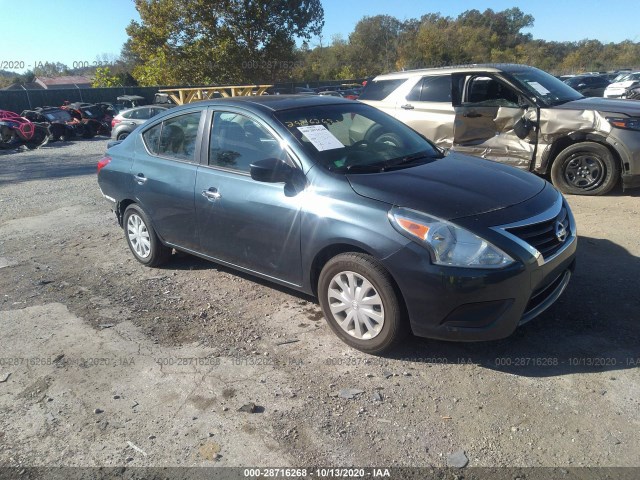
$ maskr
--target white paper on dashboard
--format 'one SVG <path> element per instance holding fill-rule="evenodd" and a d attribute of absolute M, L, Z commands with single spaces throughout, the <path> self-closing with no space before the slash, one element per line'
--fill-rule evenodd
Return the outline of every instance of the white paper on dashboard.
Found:
<path fill-rule="evenodd" d="M 528 84 L 532 87 L 538 92 L 543 95 L 549 94 L 551 92 L 544 87 L 544 86 L 539 83 L 534 81 L 535 82 L 528 82 Z"/>
<path fill-rule="evenodd" d="M 344 145 L 327 129 L 322 125 L 313 125 L 309 126 L 305 126 L 297 127 L 300 132 L 313 144 L 318 151 L 330 150 L 340 148 L 344 148 Z"/>

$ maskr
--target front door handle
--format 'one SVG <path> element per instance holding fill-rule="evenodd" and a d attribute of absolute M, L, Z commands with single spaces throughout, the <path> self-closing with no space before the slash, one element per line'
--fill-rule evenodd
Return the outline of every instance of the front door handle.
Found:
<path fill-rule="evenodd" d="M 473 112 L 470 112 L 463 114 L 464 117 L 469 118 L 478 118 L 482 116 L 480 113 Z"/>
<path fill-rule="evenodd" d="M 414 106 L 410 104 L 404 104 L 406 105 L 402 105 L 400 108 L 407 110 L 413 110 L 414 108 Z"/>
<path fill-rule="evenodd" d="M 141 185 L 145 184 L 148 179 L 141 173 L 139 173 L 133 176 L 136 182 L 140 185 Z"/>
<path fill-rule="evenodd" d="M 202 196 L 203 196 L 209 200 L 214 201 L 215 201 L 221 198 L 221 195 L 215 187 L 211 187 L 207 190 L 203 190 L 202 192 Z"/>

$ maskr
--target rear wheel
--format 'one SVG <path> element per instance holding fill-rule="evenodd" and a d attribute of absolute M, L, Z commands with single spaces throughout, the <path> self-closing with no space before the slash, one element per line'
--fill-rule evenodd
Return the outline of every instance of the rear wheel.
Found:
<path fill-rule="evenodd" d="M 374 354 L 381 353 L 395 346 L 409 331 L 402 304 L 391 277 L 384 267 L 371 256 L 358 253 L 346 253 L 338 255 L 327 262 L 320 275 L 318 285 L 318 296 L 325 316 L 332 330 L 347 344 L 361 351 Z"/>
<path fill-rule="evenodd" d="M 602 195 L 610 191 L 616 184 L 619 178 L 619 166 L 611 151 L 603 145 L 593 142 L 582 142 L 570 146 L 560 152 L 552 164 L 551 177 L 553 183 L 562 193 L 582 195 Z"/>
<path fill-rule="evenodd" d="M 139 206 L 134 204 L 127 207 L 124 214 L 123 221 L 126 239 L 130 249 L 138 261 L 143 264 L 150 267 L 156 267 L 166 262 L 169 258 L 171 254 L 171 249 L 162 244 L 154 230 L 147 216 Z"/>
<path fill-rule="evenodd" d="M 117 135 L 117 140 L 124 140 L 130 134 L 127 132 L 122 132 Z"/>

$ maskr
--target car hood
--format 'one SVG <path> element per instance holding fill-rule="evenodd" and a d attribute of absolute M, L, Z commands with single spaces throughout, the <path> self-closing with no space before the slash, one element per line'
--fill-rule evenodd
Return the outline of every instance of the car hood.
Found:
<path fill-rule="evenodd" d="M 631 116 L 640 116 L 640 102 L 636 102 L 627 100 L 622 100 L 594 97 L 589 97 L 565 103 L 561 105 L 552 107 L 555 109 L 578 110 L 592 110 L 625 114 Z"/>
<path fill-rule="evenodd" d="M 347 178 L 355 192 L 362 196 L 398 206 L 414 209 L 447 220 L 495 211 L 521 203 L 533 197 L 544 189 L 546 182 L 535 175 L 504 165 L 475 157 L 450 152 L 445 158 L 414 167 L 387 172 L 368 174 L 349 174 Z"/>

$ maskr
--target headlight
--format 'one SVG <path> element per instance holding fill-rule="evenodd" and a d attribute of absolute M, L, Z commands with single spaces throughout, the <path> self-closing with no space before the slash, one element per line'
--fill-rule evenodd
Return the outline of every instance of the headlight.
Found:
<path fill-rule="evenodd" d="M 391 223 L 398 232 L 430 249 L 434 263 L 441 265 L 472 268 L 501 268 L 514 263 L 513 259 L 507 254 L 487 241 L 467 230 L 447 221 L 436 218 L 414 210 L 394 207 L 390 211 L 388 216 Z"/>
<path fill-rule="evenodd" d="M 640 130 L 640 118 L 628 117 L 607 117 L 607 119 L 612 126 L 617 128 L 633 130 Z"/>

